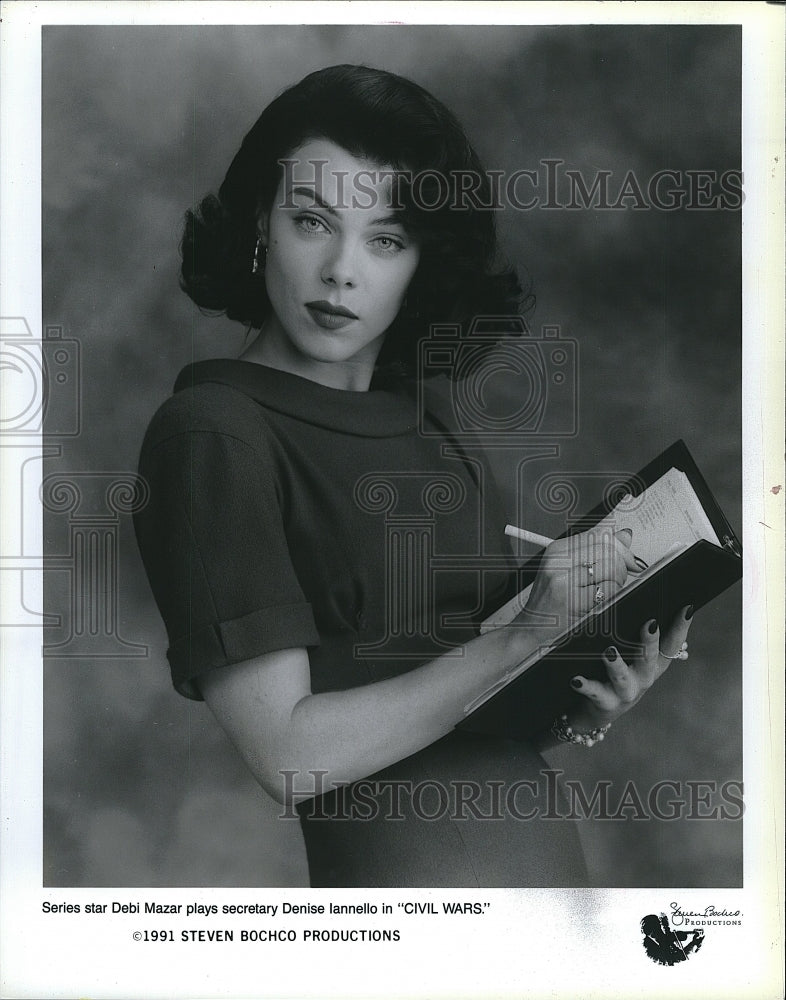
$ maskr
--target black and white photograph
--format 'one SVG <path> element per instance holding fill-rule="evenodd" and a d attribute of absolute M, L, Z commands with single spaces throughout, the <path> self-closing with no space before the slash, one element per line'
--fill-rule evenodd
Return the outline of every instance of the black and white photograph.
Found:
<path fill-rule="evenodd" d="M 33 836 L 10 830 L 12 873 L 5 862 L 3 951 L 17 954 L 3 996 L 622 996 L 634 981 L 641 996 L 778 996 L 780 942 L 764 898 L 779 811 L 778 676 L 766 703 L 768 655 L 781 656 L 764 619 L 783 598 L 765 576 L 782 555 L 782 480 L 768 480 L 761 419 L 777 357 L 758 328 L 783 316 L 750 282 L 751 230 L 765 215 L 754 166 L 770 161 L 750 148 L 750 42 L 783 24 L 781 8 L 747 22 L 738 5 L 706 5 L 706 18 L 641 17 L 555 16 L 515 25 L 496 4 L 498 23 L 462 23 L 460 3 L 431 19 L 371 16 L 277 16 L 248 3 L 248 23 L 189 23 L 165 2 L 135 16 L 53 17 L 27 25 L 26 45 L 40 53 L 40 88 L 28 111 L 40 126 L 40 177 L 27 201 L 40 255 L 25 271 L 38 299 L 2 289 L 3 629 L 24 655 L 3 659 L 4 707 L 25 704 L 5 732 L 4 760 L 34 775 Z M 50 935 L 57 940 L 48 969 L 28 964 Z M 36 932 L 23 946 L 8 922 L 28 916 Z M 105 953 L 87 975 L 72 949 Z M 25 756 L 21 717 L 41 726 Z"/>

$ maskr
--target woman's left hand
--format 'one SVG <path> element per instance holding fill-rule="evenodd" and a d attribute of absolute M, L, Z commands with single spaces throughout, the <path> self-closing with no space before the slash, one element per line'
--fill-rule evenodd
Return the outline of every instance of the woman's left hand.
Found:
<path fill-rule="evenodd" d="M 571 686 L 587 700 L 571 717 L 570 722 L 577 731 L 594 728 L 609 723 L 633 707 L 653 684 L 666 670 L 674 659 L 687 660 L 687 637 L 693 613 L 693 606 L 687 606 L 677 616 L 662 633 L 654 619 L 641 628 L 641 650 L 629 663 L 623 660 L 615 646 L 608 646 L 602 657 L 608 680 L 596 680 L 577 675 L 571 681 Z"/>

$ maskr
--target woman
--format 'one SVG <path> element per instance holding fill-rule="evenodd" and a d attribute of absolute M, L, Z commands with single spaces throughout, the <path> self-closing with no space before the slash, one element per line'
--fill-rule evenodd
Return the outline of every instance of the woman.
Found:
<path fill-rule="evenodd" d="M 467 323 L 478 314 L 511 315 L 520 307 L 521 290 L 511 269 L 499 269 L 487 177 L 457 121 L 435 98 L 410 81 L 365 67 L 337 66 L 312 74 L 273 101 L 248 133 L 218 193 L 188 215 L 183 243 L 182 286 L 200 307 L 222 311 L 259 332 L 240 359 L 200 362 L 185 369 L 147 432 L 139 470 L 151 486 L 151 502 L 135 521 L 146 568 L 167 629 L 173 682 L 181 694 L 205 700 L 265 791 L 300 814 L 313 886 L 389 885 L 580 886 L 587 877 L 574 826 L 541 821 L 544 762 L 529 744 L 456 731 L 466 706 L 591 605 L 599 585 L 610 595 L 635 567 L 628 533 L 605 537 L 591 532 L 556 542 L 544 554 L 526 609 L 511 626 L 478 636 L 476 623 L 507 598 L 514 581 L 497 505 L 482 458 L 453 436 L 456 415 L 440 379 L 415 379 L 418 343 L 435 324 Z M 629 664 L 609 648 L 605 683 L 578 676 L 570 683 L 585 698 L 571 716 L 556 720 L 550 740 L 590 744 L 658 678 L 686 637 L 690 608 L 662 636 L 653 620 L 642 626 L 642 653 Z"/>

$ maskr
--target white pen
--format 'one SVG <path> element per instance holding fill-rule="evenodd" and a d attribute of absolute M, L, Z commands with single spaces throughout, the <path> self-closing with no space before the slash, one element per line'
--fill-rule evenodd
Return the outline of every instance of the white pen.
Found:
<path fill-rule="evenodd" d="M 505 534 L 539 546 L 544 548 L 551 544 L 555 540 L 546 536 L 520 528 L 510 524 L 505 525 Z"/>
<path fill-rule="evenodd" d="M 550 537 L 526 530 L 513 525 L 507 524 L 505 527 L 505 534 L 544 548 L 550 545 L 555 540 Z M 640 571 L 648 570 L 648 564 L 638 556 L 633 553 L 633 557 Z"/>

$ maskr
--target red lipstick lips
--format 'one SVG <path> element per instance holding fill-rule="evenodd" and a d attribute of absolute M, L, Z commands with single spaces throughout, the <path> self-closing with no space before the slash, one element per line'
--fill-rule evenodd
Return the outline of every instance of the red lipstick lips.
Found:
<path fill-rule="evenodd" d="M 306 307 L 314 320 L 320 327 L 332 330 L 342 328 L 358 318 L 352 311 L 343 306 L 331 303 L 325 299 L 306 303 Z"/>

